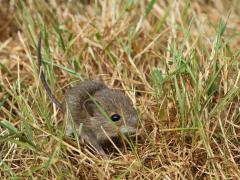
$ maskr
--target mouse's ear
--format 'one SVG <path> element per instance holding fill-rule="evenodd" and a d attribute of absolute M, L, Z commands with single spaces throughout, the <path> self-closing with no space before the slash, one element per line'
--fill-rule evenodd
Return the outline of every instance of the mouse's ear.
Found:
<path fill-rule="evenodd" d="M 95 102 L 91 99 L 87 99 L 84 103 L 84 107 L 86 111 L 86 113 L 87 111 L 90 116 L 94 116 L 94 112 L 96 109 L 97 108 L 95 103 L 98 103 L 96 102 Z"/>

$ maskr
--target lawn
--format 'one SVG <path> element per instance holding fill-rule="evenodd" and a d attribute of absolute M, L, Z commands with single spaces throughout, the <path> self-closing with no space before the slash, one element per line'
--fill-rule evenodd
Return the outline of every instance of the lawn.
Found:
<path fill-rule="evenodd" d="M 0 0 L 0 143 L 0 179 L 192 179 L 238 179 L 240 175 L 240 0 L 171 0 L 167 1 L 153 0 L 121 0 L 117 1 L 99 0 L 53 0 L 43 1 Z M 119 139 L 117 143 L 109 142 L 104 145 L 108 154 L 105 160 L 87 145 L 80 144 L 78 136 L 67 137 L 65 133 L 66 117 L 50 100 L 40 81 L 37 65 L 37 45 L 39 32 L 43 36 L 42 50 L 44 70 L 50 87 L 59 100 L 63 100 L 65 91 L 77 81 L 86 79 L 101 80 L 109 87 L 123 91 L 129 96 L 138 112 L 139 122 L 136 136 L 129 140 Z"/>

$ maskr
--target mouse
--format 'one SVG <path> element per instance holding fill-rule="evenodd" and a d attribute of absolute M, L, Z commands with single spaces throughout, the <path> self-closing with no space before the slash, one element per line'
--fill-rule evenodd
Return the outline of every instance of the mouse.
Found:
<path fill-rule="evenodd" d="M 101 156 L 105 157 L 107 156 L 102 146 L 102 144 L 109 140 L 109 137 L 114 138 L 118 137 L 120 133 L 127 135 L 131 134 L 132 135 L 136 133 L 138 123 L 138 119 L 137 112 L 133 105 L 132 101 L 130 99 L 126 94 L 119 90 L 112 89 L 110 88 L 102 82 L 93 80 L 86 80 L 77 82 L 74 86 L 68 89 L 65 94 L 64 99 L 62 102 L 58 100 L 51 90 L 45 78 L 44 72 L 42 68 L 41 40 L 42 38 L 40 32 L 38 40 L 37 54 L 38 64 L 38 69 L 40 76 L 40 80 L 49 97 L 54 104 L 65 114 L 70 114 L 71 118 L 67 118 L 66 135 L 69 136 L 73 133 L 74 129 L 75 128 L 82 143 L 87 143 L 93 147 Z"/>

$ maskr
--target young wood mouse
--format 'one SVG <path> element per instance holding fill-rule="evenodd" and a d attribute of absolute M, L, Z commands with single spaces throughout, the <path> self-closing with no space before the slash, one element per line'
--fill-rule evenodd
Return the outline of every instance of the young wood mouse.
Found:
<path fill-rule="evenodd" d="M 111 138 L 117 137 L 119 134 L 119 132 L 125 134 L 135 134 L 136 132 L 138 120 L 136 111 L 134 108 L 130 98 L 120 91 L 111 89 L 101 82 L 88 80 L 83 81 L 78 83 L 67 91 L 65 95 L 64 101 L 62 103 L 54 96 L 49 87 L 41 67 L 42 63 L 41 46 L 41 35 L 40 33 L 38 43 L 38 67 L 41 81 L 47 93 L 50 98 L 62 112 L 66 113 L 69 112 L 72 118 L 76 129 L 82 141 L 86 142 L 92 146 L 101 156 L 106 156 L 105 152 L 101 146 L 102 143 L 107 140 L 107 135 Z M 73 132 L 72 124 L 67 117 L 67 127 L 66 134 L 69 135 Z"/>

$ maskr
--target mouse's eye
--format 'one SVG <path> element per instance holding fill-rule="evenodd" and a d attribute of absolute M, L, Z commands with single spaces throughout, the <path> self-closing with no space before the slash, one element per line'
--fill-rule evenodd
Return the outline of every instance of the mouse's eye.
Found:
<path fill-rule="evenodd" d="M 111 120 L 115 122 L 120 120 L 121 118 L 121 116 L 117 114 L 114 114 L 111 116 Z"/>

